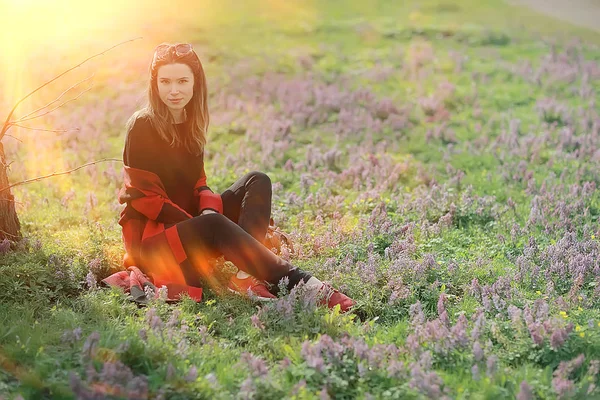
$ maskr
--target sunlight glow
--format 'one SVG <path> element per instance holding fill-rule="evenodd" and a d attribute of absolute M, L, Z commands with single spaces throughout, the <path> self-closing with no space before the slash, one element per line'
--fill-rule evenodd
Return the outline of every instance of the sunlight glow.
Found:
<path fill-rule="evenodd" d="M 149 54 L 157 43 L 184 40 L 196 41 L 221 40 L 213 45 L 217 48 L 228 40 L 215 32 L 228 25 L 245 26 L 242 22 L 249 18 L 265 21 L 272 27 L 294 26 L 315 22 L 316 10 L 311 5 L 281 0 L 251 1 L 243 5 L 233 0 L 172 0 L 167 3 L 161 0 L 113 0 L 93 1 L 71 0 L 0 0 L 0 15 L 5 16 L 0 35 L 0 119 L 4 120 L 14 104 L 28 93 L 59 73 L 116 44 L 142 36 L 143 40 L 108 53 L 73 71 L 36 93 L 18 107 L 13 120 L 45 105 L 75 83 L 94 74 L 94 85 L 98 87 L 112 79 L 109 90 L 119 90 L 125 75 L 130 74 L 132 80 L 140 79 L 140 63 L 145 68 Z M 8 146 L 15 145 L 20 154 L 25 154 L 28 161 L 23 163 L 26 177 L 42 175 L 71 168 L 73 149 L 54 132 L 31 131 L 13 127 L 9 133 L 23 141 L 7 140 Z M 72 129 L 79 122 L 72 112 L 89 103 L 96 93 L 92 92 L 48 116 L 23 124 L 29 127 L 47 129 Z M 67 94 L 66 98 L 73 98 L 88 86 L 84 85 Z M 54 179 L 64 188 L 69 188 L 69 177 Z M 192 35 L 186 38 L 181 34 Z"/>
<path fill-rule="evenodd" d="M 135 12 L 136 4 L 131 2 L 112 0 L 93 2 L 74 0 L 0 0 L 0 14 L 10 18 L 3 18 L 3 28 L 0 32 L 0 94 L 0 117 L 3 122 L 16 102 L 30 92 L 59 73 L 82 62 L 86 58 L 118 43 L 136 37 L 136 30 L 140 25 L 144 12 Z M 42 175 L 69 168 L 64 156 L 64 143 L 55 143 L 56 133 L 26 130 L 13 127 L 9 132 L 22 140 L 16 146 L 30 158 L 25 167 L 27 177 Z M 73 84 L 98 71 L 98 60 L 78 68 L 36 93 L 19 106 L 12 119 L 16 119 L 48 103 Z M 60 108 L 48 116 L 22 123 L 26 126 L 47 129 L 59 129 L 64 123 L 56 118 L 63 112 Z M 73 98 L 89 85 L 84 84 L 66 94 L 65 99 Z M 54 180 L 68 185 L 69 177 Z M 16 145 L 12 138 L 7 145 Z M 85 96 L 80 101 L 85 101 Z"/>

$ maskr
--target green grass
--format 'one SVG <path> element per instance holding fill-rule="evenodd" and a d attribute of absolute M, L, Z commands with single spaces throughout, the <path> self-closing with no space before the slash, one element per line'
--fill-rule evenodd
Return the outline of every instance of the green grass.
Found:
<path fill-rule="evenodd" d="M 427 398 L 427 392 L 410 383 L 416 363 L 427 363 L 420 354 L 404 351 L 397 356 L 406 370 L 392 379 L 385 368 L 363 371 L 366 361 L 349 351 L 337 362 L 328 363 L 323 372 L 307 363 L 305 342 L 318 343 L 326 334 L 339 344 L 348 339 L 364 340 L 368 346 L 393 345 L 407 350 L 410 336 L 416 332 L 409 307 L 419 300 L 428 319 L 437 319 L 439 295 L 444 294 L 450 324 L 455 325 L 464 312 L 472 329 L 476 312 L 484 306 L 481 294 L 473 293 L 473 281 L 490 286 L 502 278 L 513 278 L 531 235 L 541 252 L 561 240 L 564 231 L 545 232 L 542 225 L 527 226 L 533 199 L 525 179 L 507 182 L 501 174 L 519 174 L 518 163 L 523 158 L 539 192 L 542 181 L 555 186 L 564 170 L 564 189 L 555 195 L 570 204 L 569 185 L 589 181 L 599 184 L 594 160 L 574 160 L 541 142 L 537 160 L 529 161 L 503 143 L 493 149 L 489 146 L 507 130 L 510 119 L 520 119 L 519 140 L 544 132 L 536 101 L 553 96 L 573 109 L 588 107 L 589 101 L 574 93 L 582 78 L 571 84 L 541 79 L 540 85 L 508 69 L 527 60 L 536 69 L 555 43 L 563 51 L 574 36 L 585 42 L 580 52 L 588 61 L 599 62 L 600 35 L 499 1 L 343 2 L 337 0 L 324 2 L 212 2 L 188 6 L 185 13 L 160 9 L 164 24 L 178 17 L 174 36 L 192 42 L 204 60 L 212 104 L 237 81 L 274 72 L 301 79 L 309 69 L 317 82 L 352 90 L 364 88 L 409 108 L 410 127 L 373 133 L 373 156 L 381 163 L 402 167 L 397 180 L 380 192 L 393 233 L 368 227 L 380 199 L 359 197 L 378 183 L 366 176 L 356 189 L 353 178 L 326 181 L 328 175 L 350 170 L 353 152 L 370 145 L 367 131 L 346 137 L 331 134 L 339 115 L 332 111 L 327 123 L 306 128 L 292 126 L 290 145 L 271 167 L 243 153 L 249 149 L 260 155 L 260 144 L 247 139 L 248 125 L 272 122 L 261 114 L 237 115 L 231 123 L 211 125 L 206 166 L 211 188 L 222 191 L 243 173 L 259 167 L 282 187 L 275 192 L 273 211 L 283 229 L 294 233 L 295 245 L 302 250 L 291 262 L 340 287 L 358 301 L 359 317 L 321 308 L 307 309 L 296 301 L 291 317 L 272 306 L 257 310 L 257 305 L 231 295 L 222 296 L 207 287 L 201 304 L 186 298 L 175 306 L 156 301 L 140 309 L 118 290 L 88 289 L 84 282 L 92 264 L 97 279 L 120 269 L 123 254 L 116 196 L 120 183 L 120 163 L 104 163 L 69 174 L 14 188 L 17 208 L 27 242 L 0 259 L 0 398 L 74 398 L 75 374 L 88 386 L 100 383 L 88 373 L 120 360 L 134 376 L 146 376 L 150 398 L 232 398 L 250 386 L 255 399 L 318 398 L 324 386 L 332 398 Z M 444 393 L 453 398 L 515 398 L 524 379 L 538 398 L 557 398 L 551 379 L 559 363 L 585 354 L 585 366 L 571 374 L 580 399 L 598 378 L 591 375 L 590 361 L 600 358 L 600 317 L 594 279 L 588 277 L 576 291 L 571 279 L 551 278 L 556 291 L 529 276 L 510 282 L 506 303 L 522 308 L 542 299 L 550 304 L 549 319 L 574 324 L 564 345 L 556 351 L 548 342 L 535 347 L 525 323 L 513 326 L 506 312 L 489 307 L 480 340 L 487 358 L 497 356 L 497 372 L 486 374 L 486 361 L 474 361 L 471 344 L 444 352 L 436 348 L 445 338 L 419 343 L 420 349 L 432 351 L 432 366 L 421 366 L 442 378 Z M 65 141 L 42 134 L 10 149 L 12 182 L 46 173 L 44 161 L 62 170 L 95 159 L 121 156 L 126 116 L 119 102 L 125 90 L 143 94 L 144 65 L 121 69 L 116 65 L 102 69 L 93 97 L 61 111 L 57 120 L 79 111 L 97 125 Z M 455 91 L 442 102 L 451 114 L 446 124 L 428 121 L 418 99 L 437 94 L 441 83 L 453 83 Z M 577 215 L 577 240 L 593 243 L 600 199 L 595 193 L 585 200 L 586 214 Z M 335 166 L 286 170 L 285 163 L 307 161 L 309 147 L 324 153 L 336 146 L 342 154 Z M 153 31 L 131 54 L 142 57 L 151 41 L 173 41 L 164 26 Z M 239 360 L 245 351 L 264 359 L 271 371 L 268 377 L 256 376 L 258 370 Z M 430 47 L 433 55 L 419 70 L 425 77 L 410 77 L 418 46 Z M 171 328 L 152 330 L 147 312 L 151 307 L 165 324 L 174 315 Z M 408 247 L 399 267 L 385 253 L 400 245 Z M 378 82 L 367 73 L 377 67 L 391 67 L 392 73 Z M 408 262 L 420 263 L 430 255 L 435 263 L 420 274 Z M 405 289 L 398 300 L 390 301 L 392 277 Z M 311 172 L 315 184 L 303 190 L 299 176 Z M 363 270 L 374 262 L 376 282 L 367 282 Z M 112 99 L 113 117 L 97 104 L 102 99 Z M 288 201 L 289 194 L 313 197 L 313 203 Z M 112 391 L 125 378 L 105 374 Z M 99 343 L 84 351 L 91 333 L 99 332 Z M 256 328 L 250 318 L 259 314 L 265 329 Z M 329 235 L 336 245 L 320 245 L 317 240 Z M 298 61 L 308 55 L 314 64 L 309 68 Z M 592 97 L 597 103 L 600 92 L 592 81 Z M 478 366 L 481 380 L 474 380 L 471 367 Z M 367 152 L 355 164 L 369 165 Z M 437 225 L 455 207 L 447 225 Z M 339 203 L 326 204 L 334 195 L 343 198 Z M 227 152 L 240 158 L 226 163 Z M 513 210 L 506 204 L 509 198 L 516 203 Z M 106 65 L 120 56 L 108 55 Z M 511 233 L 515 223 L 524 231 Z M 457 184 L 456 171 L 465 172 Z M 281 114 L 281 104 L 270 104 Z M 193 365 L 197 373 L 187 379 Z M 71 332 L 82 328 L 76 339 Z"/>

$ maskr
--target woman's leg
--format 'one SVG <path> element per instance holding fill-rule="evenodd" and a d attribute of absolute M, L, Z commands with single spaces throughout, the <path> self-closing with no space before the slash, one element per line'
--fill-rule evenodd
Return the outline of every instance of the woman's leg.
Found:
<path fill-rule="evenodd" d="M 220 214 L 210 214 L 198 216 L 175 225 L 183 250 L 187 258 L 180 264 L 182 272 L 186 279 L 196 279 L 203 269 L 207 258 L 223 255 L 227 259 L 235 264 L 239 269 L 268 282 L 274 284 L 274 294 L 278 293 L 278 283 L 282 278 L 287 277 L 289 281 L 287 287 L 289 292 L 302 280 L 305 284 L 307 289 L 315 295 L 324 291 L 326 295 L 321 304 L 326 304 L 329 308 L 339 305 L 342 313 L 348 310 L 356 304 L 352 299 L 328 286 L 306 272 L 292 265 L 274 254 L 234 222 Z"/>
<path fill-rule="evenodd" d="M 193 268 L 203 264 L 205 259 L 222 255 L 237 266 L 241 270 L 260 279 L 276 285 L 284 277 L 289 277 L 288 290 L 292 288 L 302 280 L 306 283 L 310 280 L 311 275 L 299 269 L 288 262 L 275 255 L 257 240 L 234 222 L 223 215 L 217 214 L 202 215 L 179 223 L 175 225 L 184 250 L 190 262 L 186 263 Z M 183 271 L 186 277 L 192 275 L 191 271 Z M 248 222 L 253 220 L 250 215 L 246 215 Z"/>
<path fill-rule="evenodd" d="M 189 255 L 212 253 L 216 255 L 223 255 L 242 271 L 273 284 L 272 294 L 277 294 L 279 280 L 285 277 L 289 278 L 288 292 L 301 281 L 305 282 L 307 290 L 317 292 L 323 290 L 325 286 L 321 281 L 277 256 L 263 245 L 269 224 L 271 209 L 271 182 L 268 176 L 260 172 L 251 172 L 237 181 L 221 195 L 223 202 L 224 215 L 212 214 L 202 216 L 176 224 L 185 252 Z M 324 301 L 330 307 L 340 304 L 342 312 L 354 305 L 353 300 L 331 288 L 332 291 Z"/>
<path fill-rule="evenodd" d="M 265 173 L 253 171 L 247 174 L 238 180 L 220 195 L 223 202 L 223 214 L 238 225 L 255 239 L 261 243 L 264 241 L 270 220 L 271 211 L 272 188 L 270 179 Z"/>

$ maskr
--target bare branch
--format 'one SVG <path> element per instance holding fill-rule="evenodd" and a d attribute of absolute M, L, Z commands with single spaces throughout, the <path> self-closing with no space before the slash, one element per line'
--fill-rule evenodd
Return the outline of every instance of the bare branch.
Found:
<path fill-rule="evenodd" d="M 67 174 L 75 171 L 85 167 L 91 165 L 103 162 L 112 161 L 117 161 L 122 162 L 122 159 L 110 158 L 98 160 L 84 164 L 73 169 L 61 172 L 57 172 L 47 175 L 29 179 L 23 181 L 17 182 L 6 187 L 0 189 L 0 193 L 1 193 L 14 187 L 30 183 L 37 181 L 55 176 Z"/>
<path fill-rule="evenodd" d="M 10 137 L 22 143 L 22 140 L 12 135 L 6 134 L 5 135 L 5 136 Z"/>
<path fill-rule="evenodd" d="M 25 203 L 17 201 L 13 199 L 0 198 L 0 202 L 1 201 L 11 202 L 17 204 L 22 205 Z M 1 234 L 3 232 L 1 231 L 0 231 Z"/>
<path fill-rule="evenodd" d="M 91 86 L 87 88 L 87 89 L 80 93 L 75 97 L 66 101 L 51 109 L 41 114 L 31 117 L 27 118 L 23 118 L 16 121 L 14 122 L 23 122 L 37 118 L 48 114 L 64 105 L 77 99 L 82 95 L 87 92 L 91 90 L 92 86 Z M 13 122 L 9 122 L 9 126 L 14 124 Z"/>
<path fill-rule="evenodd" d="M 77 65 L 67 70 L 48 81 L 43 84 L 19 100 L 12 109 L 8 115 L 0 133 L 0 140 L 2 139 L 6 132 L 10 127 L 9 122 L 13 115 L 17 107 L 26 99 L 44 87 L 71 71 L 77 68 L 86 62 L 94 58 L 104 54 L 114 48 L 124 44 L 142 38 L 140 37 L 132 39 L 120 43 L 109 48 L 86 59 Z"/>
<path fill-rule="evenodd" d="M 23 122 L 25 118 L 26 118 L 50 106 L 61 99 L 65 94 L 80 84 L 93 78 L 95 74 L 92 74 L 92 75 L 78 82 L 67 89 L 59 95 L 56 99 L 49 103 L 28 114 L 21 117 L 17 120 L 13 122 L 10 123 L 15 126 L 14 122 L 18 123 L 19 122 Z"/>
<path fill-rule="evenodd" d="M 49 129 L 37 128 L 29 127 L 17 124 L 12 124 L 13 126 L 18 127 L 24 129 L 40 131 L 63 133 L 65 133 L 71 131 L 79 131 L 79 128 L 65 129 Z M 10 136 L 7 133 L 6 136 Z"/>
<path fill-rule="evenodd" d="M 5 168 L 3 169 L 9 169 L 10 165 L 15 162 L 14 161 L 14 160 L 8 163 L 4 163 L 4 162 L 0 160 L 0 164 Z"/>
<path fill-rule="evenodd" d="M 0 230 L 0 234 L 7 235 L 5 236 L 10 236 L 14 238 L 18 238 L 18 236 L 11 234 L 2 230 Z"/>

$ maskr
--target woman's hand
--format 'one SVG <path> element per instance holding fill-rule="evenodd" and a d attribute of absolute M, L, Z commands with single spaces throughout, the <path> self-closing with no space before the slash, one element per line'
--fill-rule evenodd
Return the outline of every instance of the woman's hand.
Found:
<path fill-rule="evenodd" d="M 199 215 L 205 215 L 209 214 L 216 213 L 214 210 L 206 209 Z"/>

